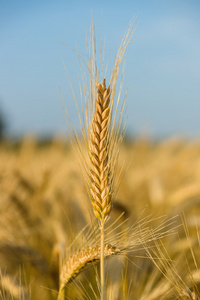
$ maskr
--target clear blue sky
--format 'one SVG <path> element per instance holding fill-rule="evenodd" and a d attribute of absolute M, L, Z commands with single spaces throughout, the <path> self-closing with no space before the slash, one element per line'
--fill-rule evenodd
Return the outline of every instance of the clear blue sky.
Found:
<path fill-rule="evenodd" d="M 128 134 L 147 134 L 157 137 L 161 137 L 178 134 L 192 137 L 200 135 L 200 1 L 186 0 L 175 0 L 99 1 L 64 1 L 38 0 L 32 1 L 0 0 L 0 106 L 7 118 L 8 124 L 8 133 L 18 135 L 30 133 L 43 135 L 67 132 L 58 84 L 63 92 L 72 120 L 76 123 L 77 115 L 73 105 L 73 99 L 62 61 L 64 61 L 73 84 L 75 91 L 79 90 L 77 75 L 79 68 L 76 55 L 55 40 L 65 43 L 73 48 L 77 47 L 83 57 L 86 58 L 86 31 L 88 35 L 91 27 L 91 11 L 93 11 L 97 36 L 98 40 L 102 20 L 102 32 L 106 39 L 106 48 L 112 64 L 120 41 L 133 16 L 137 14 L 137 29 L 127 50 L 124 89 L 128 86 L 127 113 Z"/>

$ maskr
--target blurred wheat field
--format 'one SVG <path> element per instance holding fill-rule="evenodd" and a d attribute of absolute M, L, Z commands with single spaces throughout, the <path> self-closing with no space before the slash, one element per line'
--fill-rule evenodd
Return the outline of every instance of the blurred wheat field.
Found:
<path fill-rule="evenodd" d="M 132 141 L 126 139 L 121 147 L 118 165 L 119 170 L 125 165 L 118 191 L 113 201 L 113 206 L 108 226 L 113 226 L 113 235 L 123 244 L 121 232 L 133 225 L 139 230 L 143 225 L 149 228 L 159 228 L 161 239 L 154 239 L 154 231 L 149 242 L 142 241 L 138 247 L 124 247 L 123 254 L 107 258 L 106 263 L 107 276 L 106 281 L 106 299 L 200 299 L 200 189 L 200 144 L 199 140 L 190 141 L 176 138 L 155 142 L 146 138 L 138 138 Z M 57 299 L 61 264 L 68 256 L 72 256 L 84 247 L 89 248 L 95 244 L 95 223 L 78 161 L 77 154 L 71 145 L 64 140 L 56 138 L 50 142 L 42 145 L 33 138 L 25 138 L 17 146 L 3 141 L 0 147 L 0 264 L 1 271 L 0 292 L 0 299 Z M 74 275 L 66 288 L 66 299 L 99 299 L 98 273 L 99 263 L 98 259 L 94 259 Z M 164 219 L 169 225 L 161 225 Z M 118 218 L 120 225 L 116 225 Z M 112 242 L 113 238 L 107 239 Z"/>

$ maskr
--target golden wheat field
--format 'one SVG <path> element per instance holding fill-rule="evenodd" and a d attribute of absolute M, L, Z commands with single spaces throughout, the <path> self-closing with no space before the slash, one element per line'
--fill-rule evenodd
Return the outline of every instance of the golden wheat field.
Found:
<path fill-rule="evenodd" d="M 199 216 L 200 206 L 200 142 L 196 140 L 186 140 L 179 138 L 157 141 L 146 138 L 124 139 L 126 126 L 124 111 L 126 95 L 124 101 L 120 102 L 123 80 L 123 70 L 119 88 L 118 77 L 125 52 L 135 30 L 133 18 L 119 46 L 110 77 L 103 68 L 104 54 L 100 46 L 100 53 L 96 49 L 94 23 L 92 19 L 91 41 L 87 50 L 88 58 L 87 63 L 77 51 L 72 50 L 78 57 L 80 69 L 80 97 L 81 103 L 79 107 L 67 70 L 66 71 L 80 122 L 80 137 L 74 127 L 65 101 L 61 91 L 62 102 L 70 139 L 56 137 L 48 142 L 40 141 L 32 137 L 25 137 L 19 142 L 2 140 L 0 147 L 0 299 L 27 300 L 66 300 L 113 300 L 200 299 L 200 220 Z M 83 67 L 87 68 L 88 81 Z"/>
<path fill-rule="evenodd" d="M 56 138 L 47 143 L 39 143 L 36 139 L 26 137 L 20 143 L 2 142 L 0 148 L 0 265 L 1 269 L 0 292 L 0 299 L 37 299 L 50 300 L 57 299 L 61 275 L 65 276 L 64 299 L 100 299 L 99 260 L 99 235 L 98 222 L 93 213 L 84 182 L 76 151 L 67 140 Z M 200 155 L 200 140 L 188 140 L 173 138 L 157 142 L 144 138 L 138 138 L 134 140 L 125 140 L 121 146 L 116 173 L 123 168 L 117 192 L 113 198 L 112 209 L 105 230 L 105 299 L 144 299 L 200 299 Z"/>

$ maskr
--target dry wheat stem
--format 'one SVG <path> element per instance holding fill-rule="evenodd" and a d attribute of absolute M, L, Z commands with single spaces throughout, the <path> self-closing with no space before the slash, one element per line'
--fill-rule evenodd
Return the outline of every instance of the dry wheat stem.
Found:
<path fill-rule="evenodd" d="M 105 249 L 105 231 L 104 229 L 105 225 L 104 218 L 102 218 L 101 223 L 100 229 L 101 231 L 101 238 L 100 243 L 101 241 L 100 254 L 100 271 L 101 287 L 101 292 L 100 297 L 101 295 L 101 300 L 105 300 L 105 270 L 104 266 L 105 264 L 104 260 L 105 254 L 104 247 Z"/>

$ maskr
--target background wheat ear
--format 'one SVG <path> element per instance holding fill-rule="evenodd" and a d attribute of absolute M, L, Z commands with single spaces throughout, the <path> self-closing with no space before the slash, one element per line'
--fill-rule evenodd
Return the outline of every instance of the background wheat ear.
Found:
<path fill-rule="evenodd" d="M 22 285 L 20 281 L 16 280 L 16 278 L 12 277 L 7 274 L 2 274 L 0 271 L 0 299 L 4 300 L 13 299 L 13 300 L 17 299 L 30 300 L 30 298 L 27 292 L 27 288 Z"/>

